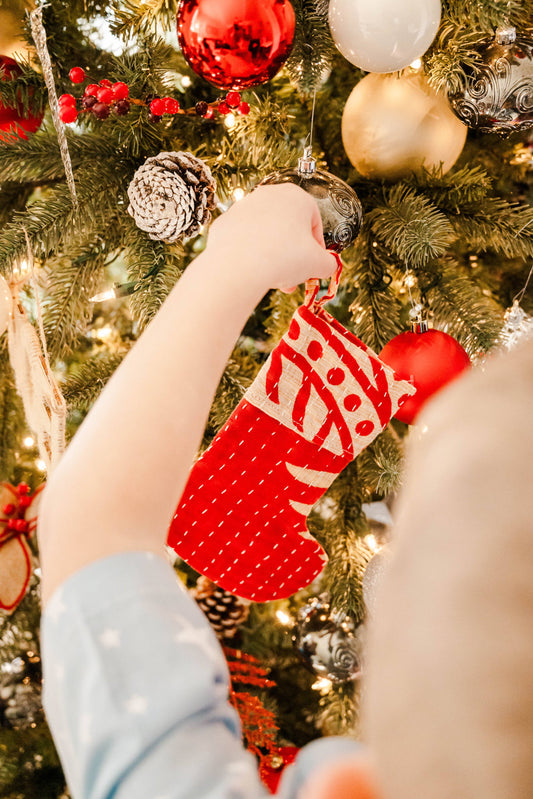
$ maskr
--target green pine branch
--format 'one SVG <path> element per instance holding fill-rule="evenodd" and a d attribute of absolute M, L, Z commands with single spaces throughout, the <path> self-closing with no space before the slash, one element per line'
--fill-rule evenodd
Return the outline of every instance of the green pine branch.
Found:
<path fill-rule="evenodd" d="M 429 260 L 443 254 L 454 239 L 453 228 L 444 214 L 427 198 L 404 184 L 400 183 L 384 190 L 384 205 L 374 209 L 366 215 L 366 222 L 375 237 L 387 247 L 392 254 L 412 268 L 420 267 Z"/>
<path fill-rule="evenodd" d="M 300 93 L 309 94 L 318 89 L 329 71 L 336 49 L 331 37 L 327 17 L 318 13 L 316 0 L 292 0 L 296 18 L 296 25 L 294 41 L 290 57 L 285 66 L 292 82 Z"/>
<path fill-rule="evenodd" d="M 125 354 L 126 353 L 110 353 L 106 354 L 100 353 L 81 364 L 66 379 L 61 386 L 62 392 L 70 411 L 75 410 L 82 412 L 88 411 L 115 370 L 120 364 Z"/>
<path fill-rule="evenodd" d="M 0 351 L 0 479 L 7 481 L 12 481 L 17 461 L 17 454 L 25 427 L 25 417 L 21 399 L 17 393 L 7 350 L 7 342 L 4 337 L 3 345 Z"/>

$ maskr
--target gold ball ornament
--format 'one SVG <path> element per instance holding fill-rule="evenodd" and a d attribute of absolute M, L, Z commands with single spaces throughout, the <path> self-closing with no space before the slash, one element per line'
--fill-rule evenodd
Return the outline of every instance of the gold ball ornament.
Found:
<path fill-rule="evenodd" d="M 361 175 L 368 178 L 395 180 L 441 164 L 444 174 L 454 165 L 464 146 L 468 129 L 454 114 L 445 96 L 436 93 L 421 73 L 409 71 L 402 74 L 368 74 L 354 88 L 347 101 L 342 117 L 342 139 L 348 158 Z"/>

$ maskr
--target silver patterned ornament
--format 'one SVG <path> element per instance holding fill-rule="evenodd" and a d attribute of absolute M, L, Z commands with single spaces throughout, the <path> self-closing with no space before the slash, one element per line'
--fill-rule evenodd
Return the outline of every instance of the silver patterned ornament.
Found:
<path fill-rule="evenodd" d="M 347 183 L 330 173 L 316 168 L 316 161 L 311 155 L 311 148 L 304 149 L 304 156 L 299 159 L 297 167 L 277 171 L 266 177 L 260 185 L 291 183 L 298 185 L 310 194 L 317 203 L 322 219 L 324 238 L 327 249 L 339 253 L 352 243 L 360 231 L 362 223 L 362 206 L 356 193 Z"/>
<path fill-rule="evenodd" d="M 450 103 L 457 116 L 467 125 L 482 132 L 495 132 L 504 136 L 533 127 L 533 40 L 525 35 L 517 35 L 515 28 L 509 27 L 498 28 L 493 39 L 482 41 L 477 48 L 482 61 L 466 71 L 468 79 L 461 90 L 449 96 Z"/>
<path fill-rule="evenodd" d="M 362 625 L 356 625 L 350 617 L 333 611 L 326 596 L 322 595 L 312 599 L 299 611 L 297 624 L 293 633 L 293 643 L 307 666 L 318 676 L 327 678 L 334 683 L 341 683 L 354 680 L 360 677 L 362 672 L 362 656 L 363 646 L 361 633 Z"/>

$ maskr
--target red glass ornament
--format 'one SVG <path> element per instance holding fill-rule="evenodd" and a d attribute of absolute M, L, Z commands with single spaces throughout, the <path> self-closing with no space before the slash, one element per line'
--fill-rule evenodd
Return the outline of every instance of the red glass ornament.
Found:
<path fill-rule="evenodd" d="M 24 139 L 29 137 L 25 134 L 34 132 L 39 128 L 44 115 L 44 111 L 34 115 L 28 114 L 23 116 L 24 112 L 22 106 L 13 107 L 5 106 L 0 101 L 0 142 L 14 141 L 14 135 Z M 0 56 L 0 80 L 6 80 L 15 79 L 22 71 L 15 60 L 6 56 Z"/>
<path fill-rule="evenodd" d="M 451 336 L 439 330 L 428 330 L 424 332 L 405 332 L 395 337 L 385 345 L 379 356 L 381 360 L 392 368 L 398 378 L 410 381 L 417 389 L 416 394 L 407 398 L 395 415 L 395 418 L 408 424 L 412 424 L 421 409 L 431 397 L 470 366 L 470 359 L 463 347 Z"/>
<path fill-rule="evenodd" d="M 218 87 L 225 89 L 243 89 L 258 85 L 272 78 L 283 65 L 290 53 L 294 37 L 295 17 L 293 8 L 289 0 L 262 0 L 256 3 L 249 0 L 183 0 L 178 11 L 177 22 L 179 43 L 185 58 L 196 73 Z"/>

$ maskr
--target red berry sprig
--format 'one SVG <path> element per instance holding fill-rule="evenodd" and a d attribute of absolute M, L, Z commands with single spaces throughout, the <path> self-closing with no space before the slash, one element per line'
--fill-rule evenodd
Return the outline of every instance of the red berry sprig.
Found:
<path fill-rule="evenodd" d="M 250 110 L 249 104 L 243 101 L 239 92 L 231 91 L 213 103 L 199 102 L 193 108 L 182 110 L 179 101 L 172 97 L 160 97 L 150 98 L 146 101 L 130 98 L 128 85 L 121 81 L 113 83 L 108 79 L 104 78 L 97 83 L 89 83 L 85 89 L 83 97 L 79 99 L 81 110 L 77 107 L 78 99 L 71 94 L 63 94 L 59 99 L 59 114 L 62 121 L 68 124 L 76 121 L 80 112 L 90 113 L 97 118 L 102 120 L 108 118 L 112 111 L 119 116 L 127 115 L 132 104 L 143 106 L 149 108 L 149 121 L 158 122 L 163 116 L 180 114 L 201 116 L 206 119 L 213 119 L 217 111 L 222 117 L 232 112 L 247 115 Z M 73 84 L 81 83 L 87 78 L 82 67 L 73 67 L 68 74 Z"/>

